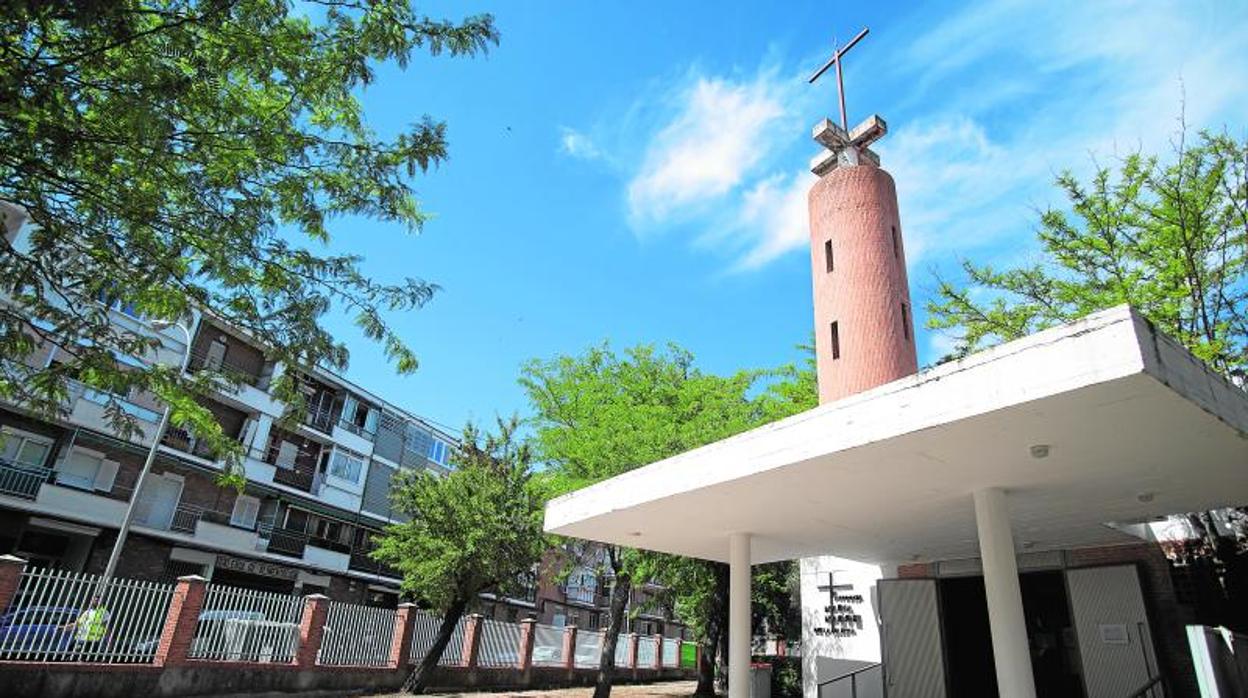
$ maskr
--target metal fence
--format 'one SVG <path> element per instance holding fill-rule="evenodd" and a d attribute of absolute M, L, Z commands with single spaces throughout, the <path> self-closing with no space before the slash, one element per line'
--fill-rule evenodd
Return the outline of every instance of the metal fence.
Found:
<path fill-rule="evenodd" d="M 304 597 L 209 584 L 189 654 L 191 658 L 209 660 L 288 663 L 294 660 L 299 644 L 301 619 L 304 605 Z"/>
<path fill-rule="evenodd" d="M 15 598 L 0 620 L 0 659 L 30 661 L 66 661 L 112 663 L 150 663 L 155 655 L 174 589 L 173 585 L 114 578 L 103 586 L 101 576 L 51 569 L 31 568 L 22 572 Z"/>
<path fill-rule="evenodd" d="M 679 667 L 680 661 L 681 640 L 672 638 L 664 638 L 662 649 L 662 667 Z"/>
<path fill-rule="evenodd" d="M 627 668 L 631 666 L 629 663 L 629 634 L 618 634 L 615 650 L 614 661 L 616 667 Z"/>
<path fill-rule="evenodd" d="M 322 665 L 353 666 L 386 666 L 389 661 L 395 626 L 397 610 L 334 602 L 329 605 L 322 643 L 317 662 Z"/>
<path fill-rule="evenodd" d="M 477 657 L 477 665 L 483 667 L 518 667 L 521 632 L 521 627 L 517 624 L 488 619 L 482 619 L 480 627 L 481 636 Z"/>
<path fill-rule="evenodd" d="M 604 632 L 578 631 L 575 644 L 574 661 L 574 666 L 582 668 L 598 667 Z"/>
<path fill-rule="evenodd" d="M 461 617 L 455 627 L 439 661 L 439 665 L 446 666 L 457 666 L 463 664 L 465 658 L 463 654 L 463 642 L 467 621 L 467 617 Z M 438 625 L 440 628 L 441 620 L 439 617 Z"/>
<path fill-rule="evenodd" d="M 656 638 L 649 636 L 640 636 L 638 641 L 637 666 L 643 668 L 654 668 L 658 651 Z"/>
<path fill-rule="evenodd" d="M 565 632 L 563 628 L 538 624 L 534 624 L 534 637 L 531 664 L 535 666 L 564 666 L 565 661 L 563 644 Z"/>

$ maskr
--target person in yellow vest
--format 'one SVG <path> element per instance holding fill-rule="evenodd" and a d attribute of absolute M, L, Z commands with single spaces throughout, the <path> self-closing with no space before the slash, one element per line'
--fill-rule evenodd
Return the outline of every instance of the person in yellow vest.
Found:
<path fill-rule="evenodd" d="M 102 606 L 100 597 L 96 595 L 91 598 L 89 606 L 79 614 L 77 620 L 62 627 L 62 630 L 74 630 L 74 641 L 77 648 L 92 648 L 107 637 L 110 615 L 107 609 Z"/>

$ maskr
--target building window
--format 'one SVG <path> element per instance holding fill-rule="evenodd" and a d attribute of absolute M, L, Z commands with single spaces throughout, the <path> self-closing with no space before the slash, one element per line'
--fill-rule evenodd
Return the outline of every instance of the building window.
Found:
<path fill-rule="evenodd" d="M 449 448 L 445 443 L 434 438 L 430 443 L 428 454 L 428 458 L 439 465 L 445 466 L 447 462 Z"/>
<path fill-rule="evenodd" d="M 296 465 L 296 461 L 299 454 L 299 447 L 294 443 L 284 440 L 279 442 L 273 464 L 278 468 L 289 470 L 293 470 Z"/>
<path fill-rule="evenodd" d="M 363 458 L 342 450 L 335 450 L 329 464 L 328 473 L 334 477 L 354 483 L 358 483 L 364 462 Z"/>
<path fill-rule="evenodd" d="M 33 468 L 40 468 L 44 466 L 52 447 L 52 440 L 25 432 L 20 432 L 6 428 L 0 431 L 0 460 L 16 465 Z"/>
<path fill-rule="evenodd" d="M 372 438 L 376 434 L 380 411 L 366 403 L 360 401 L 351 394 L 345 397 L 340 423 L 343 427 L 354 433 Z"/>
<path fill-rule="evenodd" d="M 826 240 L 824 246 L 825 258 L 826 272 L 830 273 L 834 271 L 834 258 L 831 240 Z"/>
<path fill-rule="evenodd" d="M 832 358 L 835 360 L 840 358 L 839 326 L 837 321 L 833 321 L 830 325 L 830 332 L 831 350 Z"/>
<path fill-rule="evenodd" d="M 250 530 L 255 529 L 260 506 L 259 498 L 246 495 L 239 495 L 235 500 L 230 520 L 230 525 Z"/>
<path fill-rule="evenodd" d="M 908 307 L 906 303 L 902 302 L 900 305 L 901 313 L 901 319 L 904 339 L 909 340 L 910 338 L 910 320 Z"/>
<path fill-rule="evenodd" d="M 112 489 L 119 465 L 116 461 L 107 460 L 102 453 L 74 447 L 61 462 L 57 470 L 57 483 L 81 489 L 107 491 Z"/>
<path fill-rule="evenodd" d="M 900 256 L 900 243 L 897 228 L 895 225 L 891 227 L 891 234 L 894 256 L 898 260 Z"/>

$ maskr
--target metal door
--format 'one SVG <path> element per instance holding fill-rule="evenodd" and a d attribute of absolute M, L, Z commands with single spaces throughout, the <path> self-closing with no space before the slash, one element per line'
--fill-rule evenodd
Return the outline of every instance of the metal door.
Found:
<path fill-rule="evenodd" d="M 895 579 L 878 581 L 879 606 L 882 623 L 883 664 L 885 680 L 885 695 L 889 698 L 946 698 L 946 686 L 943 647 L 936 581 L 928 579 L 912 580 Z"/>
<path fill-rule="evenodd" d="M 1118 698 L 1132 694 L 1159 673 L 1158 666 L 1136 567 L 1128 565 L 1067 570 L 1066 575 L 1073 621 L 1077 636 L 1087 698 Z M 1161 696 L 1161 689 L 1157 687 L 1155 696 Z M 1154 698 L 1154 694 L 1146 693 L 1147 698 Z"/>

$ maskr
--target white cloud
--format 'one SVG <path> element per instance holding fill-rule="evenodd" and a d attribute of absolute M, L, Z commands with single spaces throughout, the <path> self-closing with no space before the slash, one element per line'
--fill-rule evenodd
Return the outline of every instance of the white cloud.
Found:
<path fill-rule="evenodd" d="M 750 244 L 735 266 L 736 271 L 751 270 L 761 267 L 783 254 L 795 249 L 805 249 L 809 243 L 809 219 L 807 207 L 807 193 L 815 178 L 813 174 L 799 173 L 793 176 L 776 174 L 758 182 L 742 196 L 738 219 Z"/>
<path fill-rule="evenodd" d="M 788 100 L 772 73 L 764 73 L 749 82 L 700 77 L 680 93 L 673 117 L 655 133 L 645 149 L 639 169 L 627 185 L 628 206 L 635 226 L 643 233 L 647 227 L 704 210 L 705 206 L 736 190 L 746 178 L 754 173 L 768 154 L 766 144 L 774 140 L 775 123 L 788 113 Z"/>
<path fill-rule="evenodd" d="M 585 160 L 597 160 L 605 157 L 602 151 L 589 136 L 569 127 L 561 127 L 560 146 L 560 152 L 575 158 Z"/>

